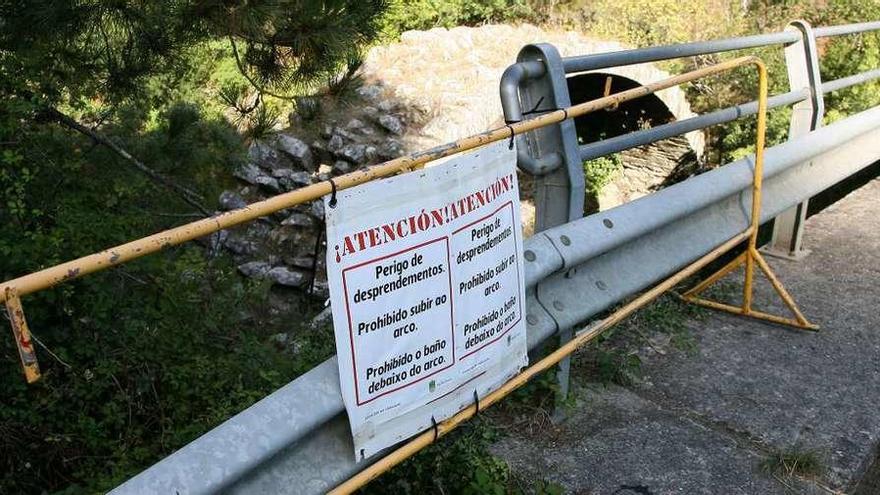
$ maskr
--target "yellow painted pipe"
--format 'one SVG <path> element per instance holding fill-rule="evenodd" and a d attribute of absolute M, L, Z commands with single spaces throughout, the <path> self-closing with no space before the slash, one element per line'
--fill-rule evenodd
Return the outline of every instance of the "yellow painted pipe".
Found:
<path fill-rule="evenodd" d="M 15 288 L 21 297 L 125 262 L 253 220 L 296 205 L 318 199 L 330 193 L 332 188 L 328 180 L 254 203 L 242 208 L 180 226 L 20 277 L 0 284 L 0 302 L 5 301 L 7 288 Z M 337 189 L 341 190 L 405 170 L 417 168 L 428 162 L 543 127 L 586 114 L 687 82 L 751 63 L 761 63 L 757 57 L 747 56 L 714 65 L 560 110 L 467 137 L 457 141 L 389 161 L 333 179 Z"/>
<path fill-rule="evenodd" d="M 818 326 L 807 322 L 805 323 L 792 318 L 786 318 L 751 309 L 747 311 L 742 307 L 691 296 L 682 298 L 687 302 L 708 308 L 763 320 L 775 323 L 794 327 L 806 330 L 819 330 Z"/>

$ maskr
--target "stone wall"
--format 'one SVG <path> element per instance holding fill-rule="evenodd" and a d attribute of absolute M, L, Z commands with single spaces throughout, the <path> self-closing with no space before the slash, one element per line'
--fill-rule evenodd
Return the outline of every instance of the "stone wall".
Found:
<path fill-rule="evenodd" d="M 362 86 L 344 98 L 314 97 L 300 99 L 300 112 L 290 115 L 290 126 L 273 137 L 251 143 L 248 159 L 235 173 L 240 186 L 223 192 L 220 198 L 221 209 L 231 209 L 396 157 L 486 130 L 502 123 L 498 84 L 503 70 L 513 61 L 522 45 L 535 42 L 553 42 L 564 56 L 624 49 L 621 44 L 592 40 L 576 33 L 547 32 L 530 25 L 516 26 L 493 25 L 476 28 L 457 28 L 404 33 L 400 43 L 371 49 L 361 70 Z M 313 291 L 318 297 L 327 297 L 322 240 L 324 211 L 321 200 L 310 204 L 297 206 L 242 227 L 223 232 L 211 239 L 213 247 L 233 254 L 243 275 L 270 279 L 277 286 Z M 681 158 L 702 150 L 702 136 L 698 134 L 624 153 L 623 170 L 598 202 L 605 207 L 643 195 L 669 180 L 675 170 L 683 170 Z M 671 88 L 658 95 L 673 119 L 692 116 L 682 91 Z M 648 64 L 612 71 L 642 83 L 668 77 L 666 73 Z M 527 232 L 534 217 L 528 189 L 523 192 L 523 211 Z M 524 178 L 521 183 L 527 187 L 532 182 Z"/>

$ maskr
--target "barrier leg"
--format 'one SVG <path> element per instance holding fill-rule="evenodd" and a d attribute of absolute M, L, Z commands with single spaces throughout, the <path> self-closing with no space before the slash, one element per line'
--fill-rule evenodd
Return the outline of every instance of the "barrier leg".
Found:
<path fill-rule="evenodd" d="M 757 239 L 760 217 L 763 170 L 763 162 L 766 122 L 767 74 L 764 65 L 759 63 L 759 95 L 756 152 L 752 189 L 752 202 L 748 242 L 747 250 L 708 278 L 683 294 L 682 298 L 688 302 L 710 308 L 781 324 L 805 330 L 818 330 L 818 326 L 807 321 L 792 298 L 757 249 Z M 793 319 L 777 316 L 753 310 L 752 305 L 754 274 L 756 263 L 777 293 L 796 318 Z M 704 299 L 699 295 L 713 284 L 740 266 L 744 266 L 745 273 L 741 307 Z"/>

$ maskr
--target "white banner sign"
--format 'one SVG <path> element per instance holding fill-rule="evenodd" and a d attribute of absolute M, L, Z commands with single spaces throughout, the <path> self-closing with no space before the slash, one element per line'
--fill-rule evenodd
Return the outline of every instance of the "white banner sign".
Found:
<path fill-rule="evenodd" d="M 502 141 L 431 167 L 338 192 L 336 207 L 327 206 L 327 265 L 341 386 L 352 432 L 358 461 L 432 426 L 432 419 L 442 421 L 502 384 L 527 364 L 521 224 L 514 152 Z"/>

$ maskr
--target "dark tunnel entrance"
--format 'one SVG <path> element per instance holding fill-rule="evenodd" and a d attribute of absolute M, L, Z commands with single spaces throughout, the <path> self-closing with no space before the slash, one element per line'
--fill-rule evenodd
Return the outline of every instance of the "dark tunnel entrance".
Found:
<path fill-rule="evenodd" d="M 585 213 L 588 214 L 624 203 L 686 178 L 699 170 L 699 162 L 686 137 L 678 136 L 673 138 L 621 152 L 612 157 L 602 157 L 585 163 L 585 173 L 588 184 L 585 193 Z M 614 110 L 594 112 L 574 119 L 579 144 L 586 144 L 665 124 L 677 120 L 666 104 L 655 93 L 621 104 Z M 622 76 L 605 73 L 588 73 L 569 77 L 567 81 L 572 105 L 581 103 L 640 86 L 639 82 Z"/>
<path fill-rule="evenodd" d="M 620 104 L 616 110 L 596 112 L 576 118 L 575 123 L 579 140 L 583 144 L 621 135 L 644 128 L 658 126 L 675 120 L 674 116 L 663 101 L 655 93 L 641 98 Z M 602 73 L 588 73 L 569 77 L 567 81 L 572 104 L 581 103 L 637 87 L 641 84 L 631 79 L 617 75 Z"/>

